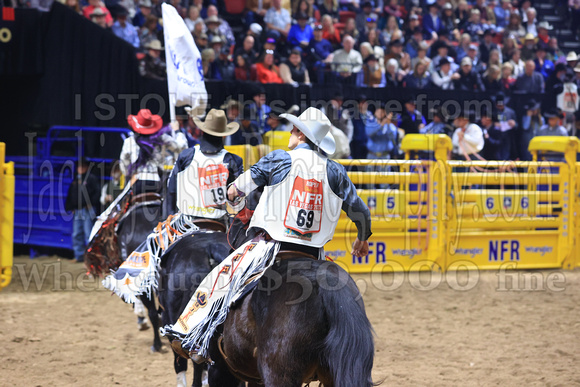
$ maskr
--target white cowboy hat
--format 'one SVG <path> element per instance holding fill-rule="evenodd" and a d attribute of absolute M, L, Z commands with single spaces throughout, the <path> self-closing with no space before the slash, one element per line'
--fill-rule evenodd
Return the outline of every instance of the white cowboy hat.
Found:
<path fill-rule="evenodd" d="M 566 61 L 578 61 L 578 59 L 579 59 L 577 55 L 574 51 L 571 51 L 567 54 Z"/>
<path fill-rule="evenodd" d="M 336 149 L 336 146 L 334 138 L 330 132 L 331 124 L 329 120 L 323 112 L 315 108 L 311 107 L 307 109 L 298 117 L 295 115 L 284 113 L 279 116 L 286 119 L 295 126 L 310 140 L 323 151 L 330 155 L 334 153 Z"/>

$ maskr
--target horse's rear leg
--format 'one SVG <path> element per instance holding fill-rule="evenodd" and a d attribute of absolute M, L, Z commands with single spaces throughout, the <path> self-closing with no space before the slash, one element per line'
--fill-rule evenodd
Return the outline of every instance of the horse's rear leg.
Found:
<path fill-rule="evenodd" d="M 159 332 L 160 323 L 159 320 L 159 316 L 155 301 L 153 300 L 149 300 L 144 294 L 143 296 L 139 296 L 148 311 L 148 316 L 153 328 L 154 338 L 153 345 L 151 348 L 152 352 L 158 352 L 161 350 L 162 344 Z"/>

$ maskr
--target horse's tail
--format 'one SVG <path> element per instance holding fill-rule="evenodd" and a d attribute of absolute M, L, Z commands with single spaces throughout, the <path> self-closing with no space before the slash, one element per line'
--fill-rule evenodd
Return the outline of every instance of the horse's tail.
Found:
<path fill-rule="evenodd" d="M 320 292 L 329 328 L 328 333 L 323 344 L 322 355 L 322 360 L 331 372 L 335 385 L 365 387 L 370 387 L 374 385 L 371 377 L 374 355 L 374 342 L 372 326 L 366 315 L 360 294 L 353 281 L 344 270 L 339 269 L 339 286 L 331 290 L 326 287 L 320 286 Z"/>

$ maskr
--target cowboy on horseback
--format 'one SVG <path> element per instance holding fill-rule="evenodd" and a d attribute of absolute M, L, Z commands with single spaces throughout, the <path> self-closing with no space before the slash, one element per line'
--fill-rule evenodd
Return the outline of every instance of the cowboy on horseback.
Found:
<path fill-rule="evenodd" d="M 321 111 L 315 108 L 309 108 L 298 117 L 288 114 L 280 115 L 294 125 L 289 142 L 290 152 L 277 150 L 264 157 L 237 179 L 228 189 L 228 198 L 232 201 L 239 197 L 244 197 L 257 188 L 264 187 L 264 192 L 251 220 L 250 228 L 256 227 L 265 230 L 273 239 L 282 242 L 280 250 L 295 250 L 307 252 L 318 258 L 321 248 L 332 238 L 340 213 L 340 207 L 356 225 L 358 234 L 352 248 L 352 254 L 358 256 L 366 256 L 368 252 L 368 239 L 371 234 L 370 212 L 365 204 L 357 195 L 356 189 L 341 165 L 324 157 L 320 150 L 332 155 L 336 148 L 334 139 L 330 131 L 331 123 Z"/>
<path fill-rule="evenodd" d="M 150 296 L 152 289 L 157 287 L 157 271 L 161 258 L 177 241 L 201 228 L 217 231 L 225 231 L 227 215 L 226 210 L 226 197 L 227 185 L 237 178 L 243 170 L 243 159 L 228 152 L 223 147 L 223 138 L 236 132 L 240 125 L 236 123 L 228 124 L 224 111 L 211 109 L 204 122 L 195 117 L 194 120 L 203 133 L 200 144 L 183 151 L 176 162 L 169 178 L 167 195 L 163 205 L 165 213 L 169 215 L 124 262 L 116 272 L 106 278 L 104 282 L 105 287 L 115 292 L 127 302 L 136 302 L 136 296 L 145 293 Z"/>
<path fill-rule="evenodd" d="M 331 240 L 342 208 L 357 227 L 358 235 L 352 247 L 352 254 L 360 257 L 368 255 L 368 239 L 371 234 L 370 212 L 358 195 L 344 168 L 336 162 L 327 159 L 318 149 L 332 155 L 335 150 L 335 143 L 330 131 L 331 123 L 319 109 L 309 108 L 299 117 L 288 114 L 280 115 L 294 125 L 289 142 L 290 152 L 277 150 L 265 156 L 229 186 L 228 197 L 230 201 L 245 197 L 258 188 L 265 187 L 248 227 L 264 230 L 261 235 L 245 243 L 213 270 L 198 287 L 176 324 L 162 328 L 162 334 L 173 336 L 172 348 L 185 356 L 186 351 L 195 362 L 207 361 L 210 340 L 218 326 L 224 322 L 230 306 L 245 294 L 244 290 L 256 282 L 267 269 L 274 264 L 278 252 L 282 250 L 298 251 L 319 258 L 323 257 L 322 247 Z"/>

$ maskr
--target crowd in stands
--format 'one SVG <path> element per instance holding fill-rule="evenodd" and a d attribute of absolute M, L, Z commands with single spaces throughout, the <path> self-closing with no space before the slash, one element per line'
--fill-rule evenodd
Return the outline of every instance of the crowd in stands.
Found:
<path fill-rule="evenodd" d="M 379 0 L 372 1 L 336 0 L 168 0 L 181 14 L 201 53 L 203 73 L 207 80 L 244 81 L 297 85 L 342 84 L 365 88 L 402 87 L 413 90 L 415 97 L 423 90 L 455 90 L 494 95 L 492 108 L 473 112 L 463 109 L 458 119 L 450 120 L 447 112 L 440 109 L 429 112 L 428 119 L 417 110 L 412 99 L 405 101 L 402 111 L 390 111 L 382 104 L 374 104 L 368 109 L 363 95 L 353 111 L 342 107 L 341 96 L 337 95 L 326 110 L 334 125 L 350 142 L 350 156 L 354 158 L 374 158 L 397 157 L 401 137 L 409 133 L 445 133 L 453 137 L 454 151 L 458 158 L 481 157 L 500 160 L 529 159 L 527 143 L 535 135 L 575 135 L 578 110 L 578 89 L 580 85 L 580 65 L 576 52 L 562 52 L 551 24 L 538 18 L 538 13 L 530 0 Z M 67 6 L 128 42 L 142 55 L 140 71 L 143 76 L 156 79 L 166 78 L 160 0 L 64 0 Z M 242 130 L 230 143 L 256 143 L 264 132 L 274 129 L 280 122 L 265 103 L 263 91 L 256 90 L 251 106 L 228 106 L 229 118 L 241 122 Z M 532 101 L 516 112 L 508 107 L 510 98 L 514 94 L 545 94 L 541 101 Z M 569 0 L 569 16 L 574 34 L 579 28 L 580 0 Z M 241 3 L 244 7 L 234 27 L 226 20 L 226 6 Z"/>

